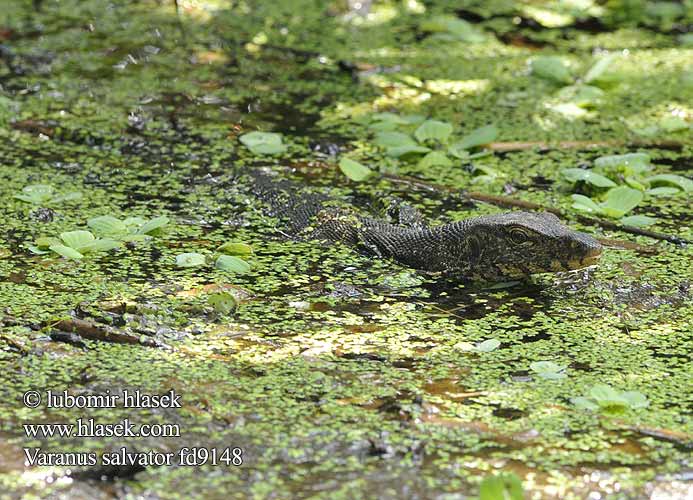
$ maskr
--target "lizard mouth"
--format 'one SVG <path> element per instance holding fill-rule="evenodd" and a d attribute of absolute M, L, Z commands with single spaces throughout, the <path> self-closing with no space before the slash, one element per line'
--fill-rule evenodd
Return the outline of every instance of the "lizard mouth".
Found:
<path fill-rule="evenodd" d="M 586 254 L 582 258 L 576 259 L 571 259 L 568 263 L 570 269 L 578 269 L 594 265 L 598 262 L 601 256 L 602 252 L 601 246 L 594 248 L 590 248 Z"/>

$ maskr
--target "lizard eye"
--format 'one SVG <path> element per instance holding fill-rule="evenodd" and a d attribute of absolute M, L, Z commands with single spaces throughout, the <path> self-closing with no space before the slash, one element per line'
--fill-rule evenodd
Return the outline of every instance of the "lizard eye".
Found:
<path fill-rule="evenodd" d="M 528 242 L 529 240 L 527 233 L 523 230 L 518 228 L 514 228 L 510 230 L 509 235 L 510 239 L 513 243 L 517 245 L 521 245 Z"/>

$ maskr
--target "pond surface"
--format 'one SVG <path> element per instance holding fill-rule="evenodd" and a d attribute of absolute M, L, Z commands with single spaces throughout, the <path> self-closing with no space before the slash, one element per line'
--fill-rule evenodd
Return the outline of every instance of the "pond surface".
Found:
<path fill-rule="evenodd" d="M 572 194 L 605 195 L 593 186 L 568 183 L 561 170 L 592 167 L 598 157 L 645 152 L 650 160 L 646 175 L 671 174 L 690 178 L 693 153 L 693 50 L 690 37 L 691 11 L 660 11 L 643 2 L 647 15 L 592 6 L 583 11 L 562 11 L 551 2 L 445 2 L 340 2 L 296 0 L 246 2 L 180 1 L 177 13 L 172 1 L 11 2 L 0 15 L 0 465 L 0 498 L 471 498 L 484 478 L 502 472 L 516 474 L 529 498 L 684 498 L 691 494 L 693 309 L 691 247 L 598 224 L 573 208 Z M 242 173 L 263 166 L 365 210 L 380 198 L 404 198 L 435 224 L 503 211 L 483 195 L 523 200 L 560 210 L 568 225 L 608 242 L 598 266 L 567 273 L 539 275 L 510 286 L 462 283 L 411 270 L 341 245 L 288 240 L 247 190 Z M 395 157 L 377 145 L 377 133 L 392 130 L 412 135 L 424 117 L 452 124 L 451 143 L 490 123 L 498 129 L 489 154 L 422 163 L 421 157 Z M 86 221 L 104 215 L 171 221 L 150 235 L 77 260 L 31 251 L 37 239 L 90 228 Z M 242 449 L 242 464 L 146 466 L 29 466 L 24 448 L 101 455 L 121 450 L 178 455 L 183 448 Z M 29 408 L 21 397 L 28 391 L 121 396 L 139 389 L 144 394 L 180 394 L 181 408 Z M 679 179 L 663 197 L 648 193 L 629 214 L 656 218 L 649 232 L 693 241 L 690 194 Z M 102 423 L 170 424 L 181 431 L 172 437 L 27 437 L 25 423 L 70 423 L 88 417 Z M 597 101 L 576 105 L 560 83 L 530 71 L 533 58 L 559 55 L 578 86 L 606 53 L 614 56 Z M 251 245 L 246 274 L 217 269 L 211 262 L 226 241 Z M 277 155 L 255 154 L 238 139 L 253 130 L 281 133 L 285 151 Z M 346 155 L 375 171 L 365 182 L 352 182 L 337 166 Z M 175 258 L 184 252 L 206 254 L 210 262 L 196 267 L 177 267 Z M 34 202 L 15 197 L 34 185 L 50 185 L 54 191 Z M 477 23 L 472 29 L 463 24 L 426 23 L 440 14 Z M 611 386 L 618 401 L 596 401 L 594 386 Z M 552 376 L 535 369 L 542 360 L 558 365 Z M 579 404 L 585 396 L 596 409 Z"/>

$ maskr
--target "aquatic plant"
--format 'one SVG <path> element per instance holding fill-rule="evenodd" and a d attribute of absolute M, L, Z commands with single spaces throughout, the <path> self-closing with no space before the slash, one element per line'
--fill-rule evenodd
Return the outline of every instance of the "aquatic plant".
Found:
<path fill-rule="evenodd" d="M 594 196 L 590 197 L 583 194 L 572 194 L 573 206 L 576 210 L 595 213 L 613 218 L 621 218 L 621 222 L 631 225 L 645 226 L 656 222 L 655 218 L 639 215 L 623 217 L 644 200 L 645 196 L 666 196 L 693 191 L 693 181 L 682 176 L 671 174 L 645 175 L 651 168 L 649 155 L 642 153 L 621 154 L 598 157 L 594 162 L 594 169 L 569 168 L 561 170 L 561 175 L 564 179 L 582 189 L 589 188 L 588 192 Z"/>
<path fill-rule="evenodd" d="M 161 216 L 147 220 L 140 217 L 129 217 L 122 220 L 110 215 L 105 215 L 92 218 L 87 221 L 87 225 L 99 236 L 108 237 L 123 241 L 135 241 L 142 240 L 149 236 L 159 233 L 162 228 L 169 224 L 170 220 L 167 216 Z"/>
<path fill-rule="evenodd" d="M 77 230 L 60 233 L 60 238 L 48 237 L 42 237 L 37 239 L 34 245 L 28 247 L 34 254 L 45 254 L 51 251 L 67 258 L 79 260 L 84 258 L 85 254 L 99 252 L 103 252 L 117 248 L 121 245 L 119 242 L 110 238 L 101 238 L 97 239 L 91 232 L 82 230 Z"/>
<path fill-rule="evenodd" d="M 52 185 L 42 184 L 27 185 L 22 189 L 21 193 L 15 194 L 14 198 L 25 202 L 37 205 L 48 205 L 55 204 L 67 201 L 72 201 L 80 199 L 82 196 L 81 192 L 74 191 L 63 194 L 58 194 L 56 190 Z"/>
<path fill-rule="evenodd" d="M 282 141 L 282 134 L 265 132 L 255 131 L 242 135 L 239 139 L 249 150 L 255 154 L 264 155 L 273 155 L 282 153 L 286 151 L 287 147 Z"/>
<path fill-rule="evenodd" d="M 619 391 L 606 384 L 597 384 L 590 389 L 587 396 L 571 398 L 571 402 L 577 407 L 581 409 L 600 411 L 610 414 L 619 414 L 629 409 L 639 409 L 648 407 L 649 403 L 647 399 L 642 393 L 635 391 Z"/>
<path fill-rule="evenodd" d="M 530 369 L 538 375 L 539 377 L 551 380 L 556 380 L 563 379 L 567 377 L 565 373 L 566 365 L 559 365 L 550 361 L 539 361 L 530 363 Z"/>
<path fill-rule="evenodd" d="M 195 252 L 182 253 L 176 256 L 175 261 L 176 266 L 182 268 L 188 268 L 199 267 L 211 264 L 217 269 L 232 272 L 238 274 L 242 274 L 248 272 L 251 268 L 249 264 L 238 256 L 246 256 L 252 253 L 252 247 L 244 243 L 236 242 L 228 242 L 218 247 L 215 253 L 211 255 L 207 255 Z"/>

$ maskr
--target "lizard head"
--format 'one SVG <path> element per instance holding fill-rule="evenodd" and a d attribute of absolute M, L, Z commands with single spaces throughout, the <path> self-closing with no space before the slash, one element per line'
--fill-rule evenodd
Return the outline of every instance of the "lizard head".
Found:
<path fill-rule="evenodd" d="M 462 239 L 462 257 L 472 263 L 471 271 L 483 279 L 516 278 L 538 273 L 565 271 L 583 268 L 595 264 L 601 255 L 602 248 L 599 242 L 589 235 L 575 231 L 563 225 L 555 215 L 547 213 L 510 212 L 501 214 L 480 217 L 469 220 Z"/>

